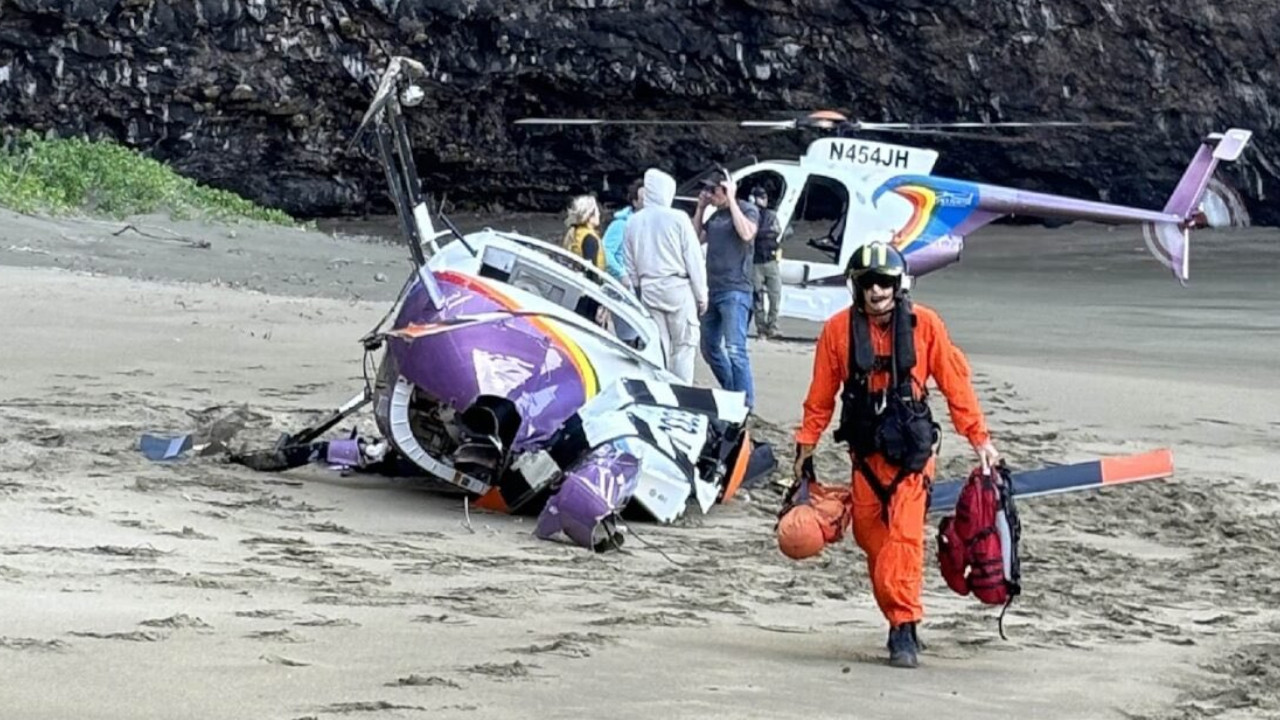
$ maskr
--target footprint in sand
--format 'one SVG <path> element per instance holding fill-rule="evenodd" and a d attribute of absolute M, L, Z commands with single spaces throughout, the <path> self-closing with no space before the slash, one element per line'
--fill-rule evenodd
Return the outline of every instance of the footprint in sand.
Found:
<path fill-rule="evenodd" d="M 148 627 L 174 629 L 213 629 L 211 625 L 199 618 L 180 613 L 164 618 L 144 620 L 138 624 Z"/>
<path fill-rule="evenodd" d="M 310 640 L 287 629 L 274 630 L 254 631 L 246 634 L 244 637 L 251 639 L 294 644 L 298 644 L 311 642 Z"/>
<path fill-rule="evenodd" d="M 442 614 L 434 615 L 428 614 L 426 615 L 420 615 L 414 618 L 412 622 L 417 622 L 437 624 L 455 625 L 468 626 L 473 624 L 466 619 L 447 614 Z"/>
<path fill-rule="evenodd" d="M 50 640 L 42 640 L 34 638 L 0 636 L 0 648 L 21 651 L 54 652 L 63 652 L 71 647 L 63 641 L 54 639 Z"/>
<path fill-rule="evenodd" d="M 160 633 L 149 631 L 116 632 L 102 633 L 91 631 L 69 631 L 70 635 L 95 639 L 129 641 L 130 642 L 155 642 L 167 639 L 167 635 Z"/>
<path fill-rule="evenodd" d="M 321 616 L 313 619 L 295 622 L 292 625 L 307 627 L 360 627 L 360 624 L 347 618 L 330 618 Z"/>
<path fill-rule="evenodd" d="M 296 616 L 292 611 L 285 609 L 257 609 L 259 610 L 236 611 L 234 616 L 253 619 L 290 619 Z"/>
<path fill-rule="evenodd" d="M 674 627 L 705 626 L 710 624 L 707 619 L 695 613 L 687 611 L 676 612 L 658 611 L 649 613 L 610 616 L 590 621 L 586 624 L 597 626 L 633 625 L 655 627 Z"/>
<path fill-rule="evenodd" d="M 414 705 L 397 704 L 382 700 L 376 701 L 365 701 L 336 703 L 319 708 L 318 712 L 327 713 L 346 714 L 351 713 L 376 712 L 392 710 L 408 710 L 427 711 L 426 707 Z"/>
<path fill-rule="evenodd" d="M 43 511 L 77 517 L 93 517 L 96 515 L 91 511 L 72 504 L 61 505 L 61 506 L 43 509 Z"/>
<path fill-rule="evenodd" d="M 594 650 L 617 642 L 617 636 L 607 635 L 593 632 L 587 633 L 568 632 L 557 635 L 549 642 L 515 649 L 511 651 L 528 654 L 553 654 L 576 658 L 583 658 L 591 656 Z"/>
<path fill-rule="evenodd" d="M 289 667 L 308 667 L 312 663 L 296 660 L 281 656 L 272 654 L 259 656 L 261 659 L 271 664 L 277 664 Z"/>
<path fill-rule="evenodd" d="M 531 677 L 530 668 L 541 668 L 535 664 L 526 664 L 517 660 L 510 663 L 484 663 L 462 668 L 462 672 L 484 676 L 503 681 Z"/>
<path fill-rule="evenodd" d="M 185 526 L 180 530 L 168 530 L 156 532 L 157 535 L 170 536 L 184 539 L 199 540 L 217 540 L 215 536 L 209 535 L 198 531 L 189 526 Z"/>
<path fill-rule="evenodd" d="M 1280 717 L 1280 693 L 1276 689 L 1280 684 L 1280 669 L 1274 659 L 1280 651 L 1280 643 L 1264 642 L 1246 645 L 1235 650 L 1228 655 L 1203 664 L 1202 668 L 1213 676 L 1199 683 L 1174 704 L 1181 713 L 1179 717 L 1214 717 L 1246 708 L 1252 711 L 1250 717 Z"/>
<path fill-rule="evenodd" d="M 394 681 L 383 684 L 388 687 L 440 687 L 452 689 L 462 689 L 461 685 L 454 681 L 434 675 L 426 676 L 415 674 L 411 674 L 407 676 L 399 678 Z"/>
<path fill-rule="evenodd" d="M 317 532 L 323 532 L 348 535 L 353 533 L 353 531 L 345 527 L 331 521 L 316 523 L 309 523 L 303 526 L 302 530 L 307 530 Z M 299 531 L 299 528 L 287 526 L 279 528 L 288 531 Z"/>

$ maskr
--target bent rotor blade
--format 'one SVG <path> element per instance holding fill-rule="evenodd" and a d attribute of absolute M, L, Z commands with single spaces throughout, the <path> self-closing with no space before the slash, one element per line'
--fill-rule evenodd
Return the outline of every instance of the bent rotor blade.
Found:
<path fill-rule="evenodd" d="M 1013 497 L 1019 500 L 1033 497 L 1095 489 L 1113 485 L 1167 478 L 1174 473 L 1172 453 L 1167 447 L 1150 452 L 1103 458 L 1096 460 L 1013 473 L 1011 477 L 1014 489 Z M 935 483 L 932 488 L 929 515 L 952 513 L 966 479 L 953 479 Z"/>

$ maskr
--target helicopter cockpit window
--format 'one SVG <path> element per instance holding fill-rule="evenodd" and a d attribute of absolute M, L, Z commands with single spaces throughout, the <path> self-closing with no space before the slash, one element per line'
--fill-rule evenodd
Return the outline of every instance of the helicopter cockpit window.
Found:
<path fill-rule="evenodd" d="M 752 192 L 758 187 L 764 188 L 766 194 L 766 202 L 769 209 L 777 210 L 780 201 L 786 190 L 786 183 L 782 175 L 774 171 L 766 170 L 749 174 L 741 179 L 738 184 L 737 196 L 745 200 L 752 197 Z"/>
<path fill-rule="evenodd" d="M 574 287 L 544 270 L 525 261 L 509 251 L 490 246 L 484 249 L 480 271 L 481 276 L 500 281 L 563 306 L 572 308 L 577 304 L 579 293 Z"/>
<path fill-rule="evenodd" d="M 483 252 L 480 272 L 481 276 L 497 280 L 543 298 L 574 312 L 617 336 L 621 340 L 640 350 L 647 346 L 646 340 L 620 317 L 615 316 L 580 286 L 506 249 L 489 246 Z M 599 290 L 613 301 L 635 305 L 635 300 L 621 295 L 610 286 L 600 286 Z M 574 269 L 559 258 L 544 253 L 550 260 Z M 596 283 L 588 276 L 583 276 L 586 281 Z"/>
<path fill-rule="evenodd" d="M 844 234 L 845 224 L 850 207 L 850 198 L 844 184 L 832 178 L 816 174 L 810 174 L 802 190 L 784 237 L 793 235 L 805 239 L 805 246 L 821 253 L 817 258 L 795 258 L 829 262 L 839 257 Z M 789 248 L 793 258 L 799 248 Z"/>

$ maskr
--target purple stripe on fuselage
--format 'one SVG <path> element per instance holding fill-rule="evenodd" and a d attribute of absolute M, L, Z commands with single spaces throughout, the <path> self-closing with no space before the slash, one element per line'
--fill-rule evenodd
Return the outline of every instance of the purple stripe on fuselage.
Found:
<path fill-rule="evenodd" d="M 480 324 L 463 326 L 410 339 L 391 337 L 388 343 L 403 375 L 424 393 L 462 412 L 482 393 L 512 399 L 523 419 L 515 444 L 516 450 L 545 441 L 586 401 L 584 385 L 568 353 L 526 317 L 511 317 Z M 413 285 L 395 322 L 395 328 L 441 322 L 464 315 L 510 310 L 497 300 L 436 275 L 444 299 L 439 309 L 432 306 L 420 284 Z"/>

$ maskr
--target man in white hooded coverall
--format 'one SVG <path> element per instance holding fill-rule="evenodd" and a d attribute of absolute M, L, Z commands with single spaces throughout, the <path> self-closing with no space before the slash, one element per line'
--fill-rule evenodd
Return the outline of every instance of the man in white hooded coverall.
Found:
<path fill-rule="evenodd" d="M 677 185 L 674 177 L 651 167 L 643 174 L 643 207 L 630 216 L 625 228 L 624 241 L 625 271 L 641 303 L 655 316 L 667 360 L 667 368 L 687 385 L 694 382 L 694 364 L 700 337 L 699 318 L 707 309 L 708 295 L 705 262 L 696 232 L 688 214 L 671 207 Z"/>

